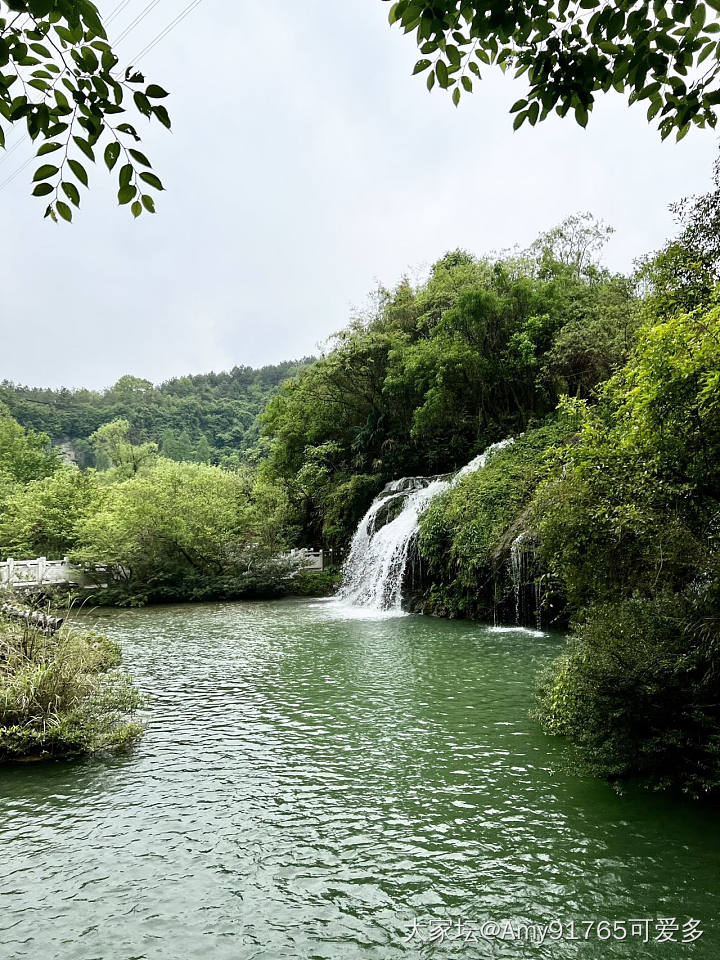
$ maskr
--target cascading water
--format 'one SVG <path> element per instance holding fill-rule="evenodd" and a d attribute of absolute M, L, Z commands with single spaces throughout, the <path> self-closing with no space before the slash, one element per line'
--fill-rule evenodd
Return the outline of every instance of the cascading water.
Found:
<path fill-rule="evenodd" d="M 403 610 L 403 588 L 409 559 L 417 538 L 421 516 L 435 497 L 451 488 L 465 476 L 483 468 L 492 454 L 514 442 L 510 438 L 493 445 L 452 476 L 436 477 L 405 478 L 388 484 L 376 499 L 361 521 L 353 538 L 349 555 L 344 567 L 342 584 L 335 599 L 341 604 L 373 611 L 400 614 Z"/>
<path fill-rule="evenodd" d="M 515 623 L 520 625 L 521 619 L 522 593 L 523 585 L 527 579 L 527 553 L 523 546 L 523 542 L 526 538 L 527 533 L 521 533 L 511 544 L 509 556 L 509 570 L 514 592 L 515 606 Z"/>

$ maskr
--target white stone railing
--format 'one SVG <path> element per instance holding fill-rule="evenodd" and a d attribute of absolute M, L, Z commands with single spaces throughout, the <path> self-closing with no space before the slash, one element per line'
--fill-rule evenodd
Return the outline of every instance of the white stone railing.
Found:
<path fill-rule="evenodd" d="M 14 589 L 47 585 L 66 584 L 84 585 L 86 581 L 83 571 L 71 564 L 66 556 L 63 560 L 55 561 L 48 560 L 44 557 L 27 560 L 16 560 L 10 557 L 4 562 L 0 562 L 0 588 L 10 588 Z"/>
<path fill-rule="evenodd" d="M 90 585 L 88 579 L 82 570 L 72 565 L 67 557 L 62 560 L 54 561 L 41 557 L 28 560 L 16 560 L 10 557 L 4 562 L 0 562 L 0 589 L 18 589 L 54 585 L 69 585 L 86 586 Z M 290 551 L 289 557 L 298 559 L 302 568 L 308 570 L 324 570 L 324 556 L 322 550 L 299 549 Z"/>
<path fill-rule="evenodd" d="M 322 571 L 324 568 L 324 554 L 322 550 L 311 550 L 304 548 L 302 549 L 294 549 L 289 552 L 289 556 L 303 558 L 302 567 L 307 570 L 318 570 Z"/>

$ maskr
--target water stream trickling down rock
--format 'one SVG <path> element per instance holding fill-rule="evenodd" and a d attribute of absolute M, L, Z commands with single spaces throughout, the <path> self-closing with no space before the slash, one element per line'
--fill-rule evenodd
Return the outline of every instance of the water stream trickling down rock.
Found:
<path fill-rule="evenodd" d="M 378 496 L 358 525 L 344 569 L 342 584 L 336 598 L 338 603 L 365 610 L 399 614 L 403 612 L 404 589 L 408 567 L 417 539 L 421 517 L 433 499 L 454 486 L 465 476 L 483 468 L 494 453 L 510 445 L 514 441 L 510 438 L 491 446 L 454 475 L 405 478 L 389 483 Z"/>

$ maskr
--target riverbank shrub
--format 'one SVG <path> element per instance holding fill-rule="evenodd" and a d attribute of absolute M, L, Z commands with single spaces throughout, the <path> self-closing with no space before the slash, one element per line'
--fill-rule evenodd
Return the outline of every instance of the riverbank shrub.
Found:
<path fill-rule="evenodd" d="M 32 558 L 42 556 L 52 559 L 62 559 L 78 545 L 78 533 L 80 525 L 88 520 L 101 507 L 104 491 L 94 470 L 80 471 L 76 466 L 63 466 L 50 476 L 32 481 L 25 485 L 17 485 L 7 497 L 0 515 L 0 543 L 5 556 Z"/>
<path fill-rule="evenodd" d="M 540 486 L 533 505 L 544 563 L 561 584 L 578 619 L 573 645 L 542 681 L 539 716 L 549 731 L 569 736 L 591 767 L 606 776 L 638 776 L 659 787 L 675 784 L 693 793 L 720 789 L 720 659 L 716 625 L 720 617 L 720 307 L 660 319 L 644 328 L 629 363 L 606 384 L 597 405 L 566 404 L 578 427 L 569 443 L 555 451 L 549 475 Z"/>
<path fill-rule="evenodd" d="M 109 639 L 91 632 L 64 627 L 54 636 L 47 636 L 38 630 L 0 615 L 0 760 L 47 757 L 52 758 L 84 755 L 128 745 L 141 735 L 142 727 L 133 719 L 141 701 L 127 674 L 120 670 L 121 656 L 119 647 Z"/>
<path fill-rule="evenodd" d="M 541 675 L 538 685 L 538 705 L 535 716 L 549 732 L 567 737 L 573 742 L 582 766 L 596 775 L 616 781 L 634 777 L 657 789 L 679 786 L 693 797 L 720 789 L 720 649 L 714 632 L 709 636 L 696 609 L 686 599 L 669 594 L 652 599 L 633 598 L 594 606 L 579 625 L 567 651 Z"/>

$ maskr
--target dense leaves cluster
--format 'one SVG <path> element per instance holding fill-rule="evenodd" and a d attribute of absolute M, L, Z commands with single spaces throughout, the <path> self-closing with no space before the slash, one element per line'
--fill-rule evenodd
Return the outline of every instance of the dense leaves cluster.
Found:
<path fill-rule="evenodd" d="M 604 232 L 591 219 L 572 218 L 524 254 L 483 261 L 457 250 L 436 262 L 427 281 L 414 288 L 405 280 L 393 291 L 380 290 L 370 316 L 357 320 L 337 337 L 332 350 L 290 382 L 270 401 L 264 420 L 272 445 L 266 473 L 286 485 L 291 499 L 301 509 L 306 537 L 335 547 L 344 545 L 371 497 L 383 483 L 398 476 L 442 473 L 458 468 L 491 443 L 519 431 L 553 411 L 562 392 L 585 397 L 626 353 L 634 321 L 634 305 L 630 281 L 597 268 L 588 255 Z"/>
<path fill-rule="evenodd" d="M 459 103 L 463 91 L 470 92 L 486 66 L 496 65 L 528 80 L 528 93 L 513 106 L 516 128 L 527 120 L 531 125 L 544 119 L 554 110 L 560 117 L 572 112 L 578 123 L 585 127 L 597 93 L 613 90 L 627 94 L 630 102 L 645 102 L 648 119 L 656 121 L 663 139 L 675 130 L 680 140 L 693 125 L 715 127 L 720 96 L 720 2 L 691 0 L 669 3 L 659 0 L 626 0 L 610 3 L 599 0 L 533 0 L 523 3 L 479 3 L 472 0 L 400 0 L 392 4 L 389 20 L 414 35 L 422 56 L 415 66 L 415 73 L 426 72 L 429 89 L 436 84 L 451 91 L 454 102 Z"/>
<path fill-rule="evenodd" d="M 114 386 L 104 391 L 30 388 L 4 382 L 0 387 L 0 399 L 23 426 L 46 433 L 82 466 L 108 467 L 109 463 L 101 443 L 98 461 L 90 438 L 100 428 L 111 421 L 124 420 L 129 423 L 129 437 L 133 444 L 154 443 L 162 456 L 179 461 L 238 463 L 238 457 L 257 446 L 259 438 L 258 417 L 272 394 L 283 380 L 297 372 L 306 361 L 283 363 L 255 370 L 249 367 L 236 367 L 228 372 L 175 378 L 155 388 L 148 380 L 128 376 L 122 377 Z"/>
<path fill-rule="evenodd" d="M 118 169 L 118 203 L 130 205 L 133 216 L 155 211 L 154 192 L 164 189 L 146 156 L 135 146 L 140 139 L 135 125 L 127 121 L 128 111 L 170 127 L 170 117 L 162 102 L 169 94 L 157 84 L 147 84 L 142 73 L 132 67 L 120 68 L 95 6 L 88 0 L 5 0 L 0 5 L 0 146 L 4 145 L 7 126 L 24 122 L 31 141 L 38 142 L 33 195 L 47 200 L 46 217 L 71 221 L 74 207 L 80 206 L 81 189 L 89 184 L 86 161 L 95 162 L 100 151 L 108 170 Z"/>

